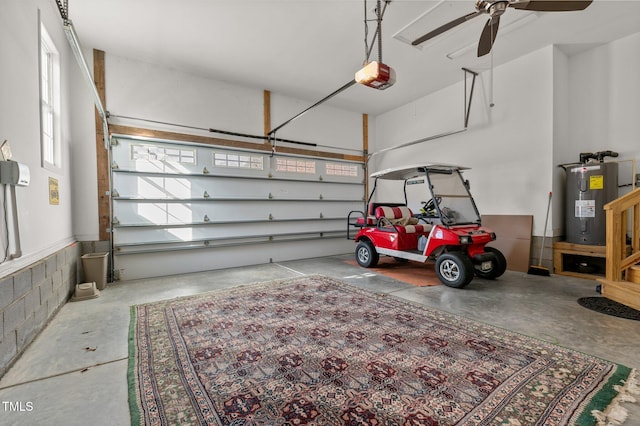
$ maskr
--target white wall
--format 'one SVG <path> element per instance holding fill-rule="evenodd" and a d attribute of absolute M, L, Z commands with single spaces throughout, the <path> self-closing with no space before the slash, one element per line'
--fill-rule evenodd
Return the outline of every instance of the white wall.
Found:
<path fill-rule="evenodd" d="M 70 88 L 76 82 L 70 78 L 70 68 L 75 66 L 54 1 L 45 0 L 4 1 L 0 18 L 0 56 L 2 63 L 0 70 L 0 141 L 8 140 L 12 148 L 14 160 L 29 166 L 31 179 L 29 187 L 16 187 L 22 254 L 22 258 L 5 262 L 0 267 L 0 275 L 6 275 L 34 262 L 64 246 L 73 240 L 72 221 L 72 199 L 70 154 L 72 142 L 70 127 Z M 41 167 L 39 110 L 38 31 L 38 8 L 41 12 L 41 17 L 61 56 L 61 104 L 62 168 L 58 171 L 50 171 Z M 48 177 L 59 179 L 60 205 L 49 205 Z M 3 230 L 0 245 L 0 252 L 4 253 L 4 234 Z"/>
<path fill-rule="evenodd" d="M 277 132 L 276 136 L 293 140 L 318 144 L 318 151 L 334 151 L 354 155 L 362 155 L 363 144 L 362 114 L 335 108 L 325 104 L 321 104 L 285 126 Z M 298 100 L 275 93 L 271 94 L 271 128 L 275 128 L 306 109 L 317 101 Z M 298 148 L 308 148 L 303 145 Z"/>
<path fill-rule="evenodd" d="M 112 114 L 167 122 L 202 128 L 211 128 L 261 136 L 264 130 L 263 109 L 263 90 L 239 86 L 162 67 L 156 65 L 111 55 L 106 51 L 106 86 L 107 108 Z M 326 147 L 362 149 L 362 119 L 360 114 L 331 107 L 325 104 L 318 107 L 284 127 L 277 133 L 277 137 L 324 145 L 318 150 L 333 151 Z M 273 129 L 316 102 L 291 98 L 276 93 L 271 93 L 271 124 Z M 113 122 L 152 128 L 158 128 L 185 133 L 193 132 L 193 130 L 114 118 Z M 224 135 L 210 133 L 211 137 L 230 138 Z M 287 144 L 291 147 L 309 148 L 305 146 Z M 255 138 L 248 140 L 257 143 L 263 143 Z"/>
<path fill-rule="evenodd" d="M 571 101 L 570 114 L 570 136 L 569 141 L 573 155 L 565 161 L 577 161 L 578 152 L 590 152 L 608 150 L 617 151 L 620 155 L 616 160 L 626 160 L 635 159 L 640 161 L 640 76 L 640 33 L 635 34 L 571 57 L 569 62 L 570 72 L 569 88 Z M 624 173 L 631 171 L 627 163 L 621 169 L 620 184 L 630 183 L 631 177 Z"/>
<path fill-rule="evenodd" d="M 95 113 L 94 100 L 82 75 L 79 68 L 74 61 L 71 72 L 71 77 L 75 83 L 72 87 L 71 115 L 73 118 L 70 124 L 74 142 L 71 146 L 70 154 L 72 185 L 74 197 L 72 216 L 73 232 L 78 241 L 99 241 L 97 167 Z M 93 52 L 89 49 L 84 49 L 83 54 L 90 70 L 93 70 Z"/>
<path fill-rule="evenodd" d="M 547 232 L 547 236 L 559 236 L 565 233 L 565 201 L 566 172 L 559 165 L 578 161 L 579 156 L 570 142 L 571 127 L 570 122 L 571 99 L 570 88 L 571 71 L 569 58 L 558 48 L 553 49 L 553 70 L 554 75 L 553 84 L 553 156 L 552 160 L 553 186 L 552 214 L 553 220 L 552 233 Z"/>
<path fill-rule="evenodd" d="M 469 127 L 466 132 L 399 149 L 375 156 L 374 170 L 407 164 L 444 162 L 463 165 L 473 168 L 464 174 L 471 181 L 471 189 L 481 214 L 511 214 L 534 215 L 534 235 L 542 235 L 548 194 L 552 187 L 553 165 L 553 48 L 548 47 L 496 68 L 494 72 L 494 108 L 489 108 L 490 73 L 486 71 L 478 77 L 472 105 Z M 376 139 L 373 151 L 445 132 L 463 128 L 464 94 L 463 76 L 461 70 L 461 82 L 375 118 Z"/>
<path fill-rule="evenodd" d="M 569 116 L 570 130 L 569 145 L 566 150 L 567 156 L 563 158 L 563 162 L 576 162 L 580 152 L 593 152 L 610 150 L 620 153 L 618 158 L 609 158 L 605 161 L 619 161 L 619 185 L 629 185 L 633 180 L 633 168 L 630 160 L 636 160 L 636 174 L 640 172 L 640 132 L 640 80 L 638 72 L 640 68 L 640 32 L 571 57 L 569 61 L 569 70 L 570 112 Z M 631 190 L 631 186 L 624 186 L 619 189 L 619 195 L 623 195 Z"/>
<path fill-rule="evenodd" d="M 182 72 L 135 60 L 116 56 L 105 52 L 106 108 L 113 114 L 173 123 L 203 128 L 210 128 L 256 134 L 262 134 L 263 121 L 262 108 L 262 91 L 228 84 L 211 79 L 188 74 Z M 136 122 L 127 122 L 138 127 L 161 128 L 150 123 Z M 178 132 L 188 132 L 187 128 L 165 127 L 165 129 Z M 123 121 L 113 118 L 112 122 L 117 123 Z M 212 133 L 211 137 L 220 137 Z"/>

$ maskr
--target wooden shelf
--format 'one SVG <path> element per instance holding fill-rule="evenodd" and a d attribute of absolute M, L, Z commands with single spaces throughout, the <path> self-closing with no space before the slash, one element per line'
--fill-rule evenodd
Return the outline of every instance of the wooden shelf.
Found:
<path fill-rule="evenodd" d="M 584 245 L 565 242 L 558 242 L 553 244 L 554 256 L 554 273 L 561 275 L 573 276 L 581 278 L 592 279 L 603 278 L 605 274 L 606 270 L 597 271 L 598 267 L 593 273 L 581 272 L 579 269 L 570 267 L 567 263 L 591 260 L 603 264 L 606 268 L 606 246 L 602 246 Z"/>

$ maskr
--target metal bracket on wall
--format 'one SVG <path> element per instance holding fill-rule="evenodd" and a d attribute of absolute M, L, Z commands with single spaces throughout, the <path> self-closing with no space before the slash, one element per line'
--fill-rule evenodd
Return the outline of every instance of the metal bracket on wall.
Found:
<path fill-rule="evenodd" d="M 471 104 L 473 98 L 473 94 L 475 86 L 476 77 L 479 74 L 475 72 L 466 68 L 461 68 L 464 72 L 464 95 L 465 111 L 464 126 L 465 130 L 468 126 L 468 123 L 470 114 Z M 467 100 L 467 80 L 468 74 L 472 74 L 472 80 L 471 87 L 468 98 L 468 103 Z"/>
<path fill-rule="evenodd" d="M 464 128 L 446 132 L 430 136 L 413 141 L 404 143 L 383 149 L 372 153 L 368 155 L 367 161 L 374 156 L 385 152 L 405 147 L 424 142 L 456 134 L 461 133 L 467 130 L 470 113 L 472 98 L 473 100 L 473 94 L 475 87 L 475 81 L 478 73 L 475 72 L 466 68 L 461 68 L 464 72 Z M 472 74 L 472 81 L 470 90 L 467 89 L 467 78 L 468 74 Z"/>

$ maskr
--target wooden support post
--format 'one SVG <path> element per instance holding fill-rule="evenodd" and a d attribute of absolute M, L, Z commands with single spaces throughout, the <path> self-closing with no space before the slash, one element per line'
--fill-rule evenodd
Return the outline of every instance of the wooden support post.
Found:
<path fill-rule="evenodd" d="M 270 90 L 264 90 L 263 99 L 264 122 L 264 135 L 267 136 L 271 130 L 271 116 L 270 111 L 271 107 L 270 96 Z"/>
<path fill-rule="evenodd" d="M 368 114 L 362 114 L 363 138 L 363 147 L 364 169 L 364 199 L 366 200 L 368 196 L 369 192 L 368 169 L 368 127 Z M 369 206 L 364 206 L 366 210 Z"/>
<path fill-rule="evenodd" d="M 606 279 L 610 281 L 617 281 L 621 280 L 621 273 L 620 266 L 622 255 L 622 249 L 624 246 L 618 243 L 620 234 L 622 229 L 621 216 L 615 214 L 614 209 L 606 209 L 606 229 L 607 241 L 613 242 L 606 245 L 606 256 L 607 260 Z"/>
<path fill-rule="evenodd" d="M 95 112 L 96 140 L 96 150 L 97 172 L 99 228 L 99 240 L 104 241 L 109 240 L 108 228 L 110 227 L 109 194 L 109 173 L 108 154 L 106 150 L 104 142 L 110 135 L 104 135 L 102 119 L 96 107 Z M 105 70 L 105 51 L 93 49 L 94 81 L 102 103 L 106 110 L 106 93 Z"/>
<path fill-rule="evenodd" d="M 362 115 L 363 133 L 363 152 L 365 156 L 368 154 L 368 114 L 364 114 Z"/>
<path fill-rule="evenodd" d="M 632 252 L 636 252 L 640 251 L 640 204 L 636 204 L 633 209 L 633 213 L 632 222 L 633 222 L 632 229 Z"/>

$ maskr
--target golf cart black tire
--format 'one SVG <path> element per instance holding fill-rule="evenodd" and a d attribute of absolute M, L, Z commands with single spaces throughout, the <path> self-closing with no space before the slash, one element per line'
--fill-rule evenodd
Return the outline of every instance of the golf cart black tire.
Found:
<path fill-rule="evenodd" d="M 448 252 L 440 255 L 436 260 L 435 267 L 436 273 L 440 281 L 446 286 L 459 289 L 464 287 L 470 283 L 474 276 L 474 265 L 467 255 L 463 253 L 453 252 Z"/>
<path fill-rule="evenodd" d="M 379 260 L 379 255 L 375 249 L 374 245 L 370 241 L 366 240 L 362 240 L 356 245 L 355 255 L 357 263 L 361 266 L 366 268 L 375 267 Z"/>
<path fill-rule="evenodd" d="M 503 275 L 506 270 L 507 266 L 506 258 L 504 256 L 498 249 L 491 247 L 485 247 L 485 252 L 489 253 L 493 253 L 495 256 L 495 261 L 492 261 L 493 267 L 488 271 L 482 271 L 478 269 L 475 270 L 476 275 L 481 278 L 486 279 L 492 280 L 497 278 Z"/>

